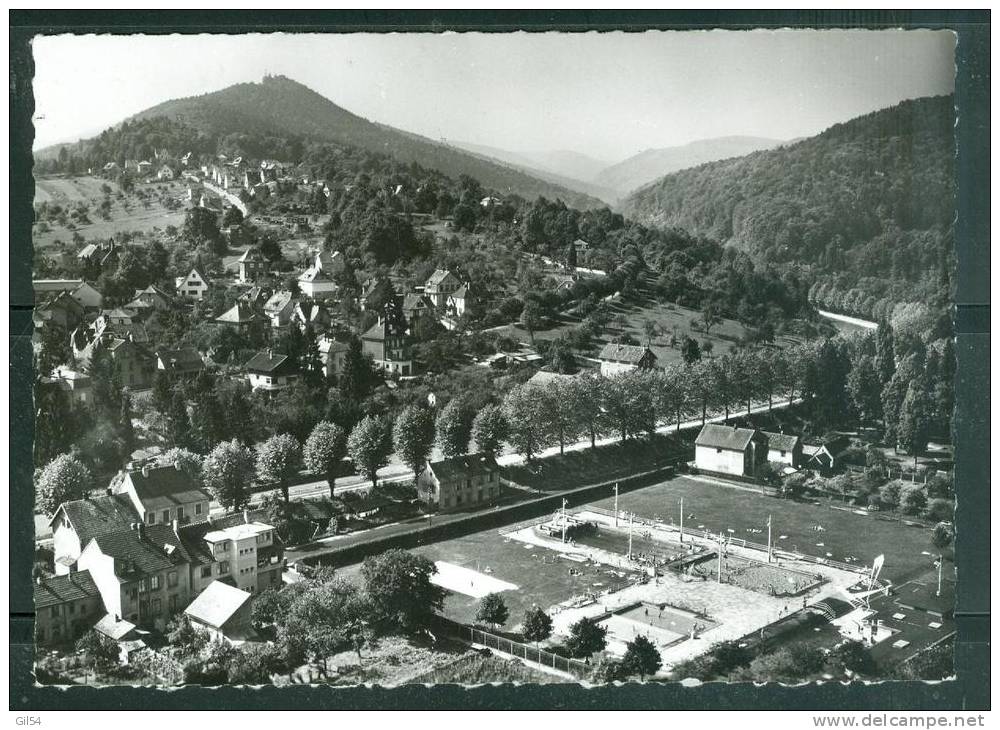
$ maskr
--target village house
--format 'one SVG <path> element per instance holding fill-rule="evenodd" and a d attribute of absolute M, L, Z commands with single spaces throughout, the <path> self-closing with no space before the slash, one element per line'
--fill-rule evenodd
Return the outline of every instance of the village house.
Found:
<path fill-rule="evenodd" d="M 832 433 L 826 436 L 820 443 L 803 447 L 804 467 L 815 469 L 824 475 L 830 475 L 842 466 L 842 457 L 844 453 L 850 446 L 850 438 L 843 434 Z"/>
<path fill-rule="evenodd" d="M 407 321 L 412 323 L 425 316 L 433 316 L 434 312 L 434 305 L 432 300 L 427 296 L 418 292 L 414 292 L 403 295 L 401 304 L 402 312 Z"/>
<path fill-rule="evenodd" d="M 284 546 L 281 540 L 272 526 L 262 521 L 265 517 L 264 510 L 244 511 L 218 516 L 209 516 L 208 520 L 179 527 L 178 533 L 187 552 L 191 567 L 190 583 L 193 597 L 217 580 L 228 583 L 250 593 L 256 593 L 273 586 L 280 586 L 283 569 Z"/>
<path fill-rule="evenodd" d="M 323 304 L 310 300 L 299 300 L 295 305 L 291 319 L 292 323 L 297 325 L 301 330 L 305 331 L 307 325 L 311 326 L 314 332 L 319 333 L 325 332 L 331 324 L 331 317 L 329 311 Z"/>
<path fill-rule="evenodd" d="M 276 391 L 286 388 L 298 380 L 299 376 L 288 356 L 271 350 L 263 350 L 254 355 L 244 366 L 250 386 L 255 390 Z"/>
<path fill-rule="evenodd" d="M 263 309 L 264 315 L 267 317 L 272 328 L 280 328 L 288 325 L 291 320 L 295 308 L 296 302 L 291 292 L 286 290 L 276 292 L 276 293 L 265 302 Z"/>
<path fill-rule="evenodd" d="M 471 293 L 469 284 L 463 284 L 447 297 L 447 310 L 449 314 L 455 317 L 462 317 L 471 309 L 475 301 L 473 294 Z"/>
<path fill-rule="evenodd" d="M 103 297 L 101 293 L 88 283 L 81 279 L 37 279 L 32 282 L 36 301 L 43 300 L 57 293 L 66 292 L 86 311 L 98 311 L 103 305 Z"/>
<path fill-rule="evenodd" d="M 143 346 L 129 339 L 116 337 L 107 341 L 107 348 L 115 365 L 116 370 L 123 386 L 133 389 L 145 389 L 151 385 L 154 368 L 154 356 Z"/>
<path fill-rule="evenodd" d="M 239 331 L 243 331 L 257 324 L 262 324 L 266 322 L 266 318 L 256 312 L 251 304 L 244 300 L 238 302 L 231 308 L 218 317 L 213 320 L 216 324 L 232 327 Z"/>
<path fill-rule="evenodd" d="M 99 590 L 105 610 L 114 617 L 125 619 L 139 627 L 163 631 L 170 618 L 188 604 L 190 599 L 189 568 L 186 553 L 174 528 L 167 525 L 147 525 L 138 522 L 130 524 L 129 529 L 99 535 L 91 539 L 83 549 L 77 562 L 80 570 L 88 570 Z"/>
<path fill-rule="evenodd" d="M 173 380 L 186 380 L 197 376 L 204 368 L 204 363 L 198 351 L 193 348 L 183 348 L 174 350 L 161 350 L 156 352 L 156 368 Z"/>
<path fill-rule="evenodd" d="M 127 472 L 118 492 L 128 496 L 141 522 L 148 525 L 161 524 L 170 524 L 176 521 L 179 525 L 207 520 L 211 495 L 199 487 L 187 473 L 174 465 L 145 467 Z"/>
<path fill-rule="evenodd" d="M 138 163 L 137 167 L 137 171 L 140 175 L 144 175 L 149 174 L 152 170 L 152 163 L 147 160 L 143 160 Z"/>
<path fill-rule="evenodd" d="M 153 311 L 165 311 L 169 309 L 173 303 L 173 297 L 165 291 L 152 284 L 144 289 L 136 290 L 132 300 L 123 308 L 136 314 L 140 313 L 146 310 L 149 314 Z"/>
<path fill-rule="evenodd" d="M 119 258 L 119 252 L 113 239 L 108 241 L 96 243 L 91 243 L 83 246 L 77 254 L 77 259 L 82 265 L 94 267 L 99 270 L 102 270 L 117 265 Z"/>
<path fill-rule="evenodd" d="M 255 636 L 251 623 L 251 594 L 221 581 L 215 580 L 197 596 L 184 611 L 194 628 L 207 634 L 211 642 L 237 644 Z"/>
<path fill-rule="evenodd" d="M 789 467 L 796 469 L 801 465 L 803 449 L 801 438 L 797 435 L 762 431 L 767 445 L 767 461 L 783 467 Z"/>
<path fill-rule="evenodd" d="M 252 283 L 267 275 L 269 267 L 269 263 L 257 246 L 250 246 L 242 255 L 238 260 L 238 270 L 239 268 L 238 280 L 243 283 Z"/>
<path fill-rule="evenodd" d="M 92 379 L 86 373 L 63 366 L 59 366 L 53 370 L 50 375 L 42 378 L 42 386 L 57 388 L 67 394 L 69 401 L 73 403 L 87 403 L 91 400 L 92 386 Z"/>
<path fill-rule="evenodd" d="M 177 174 L 174 168 L 167 164 L 163 164 L 157 172 L 157 180 L 162 181 L 169 181 L 174 180 Z"/>
<path fill-rule="evenodd" d="M 117 494 L 98 496 L 63 502 L 49 521 L 53 537 L 54 568 L 57 575 L 67 574 L 76 569 L 76 565 L 83 547 L 95 536 L 128 528 L 129 524 L 139 521 L 139 516 L 128 495 Z"/>
<path fill-rule="evenodd" d="M 359 306 L 362 311 L 378 310 L 382 308 L 395 294 L 392 284 L 389 280 L 381 277 L 372 277 L 363 282 L 359 299 Z"/>
<path fill-rule="evenodd" d="M 87 569 L 73 573 L 38 579 L 33 588 L 35 615 L 35 630 L 36 644 L 45 645 L 73 641 L 92 627 L 105 612 L 98 589 Z"/>
<path fill-rule="evenodd" d="M 324 299 L 335 295 L 338 288 L 331 275 L 322 269 L 312 266 L 304 271 L 298 278 L 298 286 L 303 295 L 307 296 L 314 299 Z"/>
<path fill-rule="evenodd" d="M 502 494 L 502 481 L 499 468 L 494 458 L 486 452 L 449 458 L 434 462 L 428 462 L 417 478 L 418 495 L 424 503 L 443 512 L 480 506 L 487 504 L 495 504 Z"/>
<path fill-rule="evenodd" d="M 455 292 L 463 283 L 453 273 L 448 270 L 438 269 L 428 278 L 425 284 L 424 293 L 429 297 L 436 307 L 443 309 L 447 306 L 449 296 Z"/>
<path fill-rule="evenodd" d="M 321 337 L 318 342 L 318 347 L 323 366 L 323 370 L 325 378 L 335 377 L 339 376 L 344 370 L 344 365 L 349 348 L 348 344 L 331 337 Z"/>
<path fill-rule="evenodd" d="M 698 471 L 741 477 L 754 477 L 758 467 L 767 461 L 767 445 L 762 434 L 758 430 L 720 424 L 705 424 L 695 440 L 695 465 Z"/>
<path fill-rule="evenodd" d="M 601 375 L 608 377 L 640 369 L 646 370 L 655 368 L 657 363 L 657 356 L 647 346 L 628 345 L 609 343 L 603 347 L 598 356 Z"/>
<path fill-rule="evenodd" d="M 406 322 L 401 316 L 392 312 L 393 307 L 387 306 L 384 314 L 379 316 L 378 321 L 361 336 L 363 353 L 372 357 L 374 366 L 389 375 L 408 376 L 413 375 L 413 367 L 411 349 L 411 342 Z"/>
<path fill-rule="evenodd" d="M 36 329 L 41 329 L 48 326 L 58 326 L 68 331 L 74 329 L 84 321 L 85 313 L 83 306 L 66 291 L 53 295 L 46 301 L 36 303 L 32 316 L 33 324 Z"/>
<path fill-rule="evenodd" d="M 178 295 L 193 301 L 201 301 L 210 288 L 209 280 L 198 267 L 194 266 L 185 277 L 178 277 L 175 281 L 175 288 L 177 289 Z"/>

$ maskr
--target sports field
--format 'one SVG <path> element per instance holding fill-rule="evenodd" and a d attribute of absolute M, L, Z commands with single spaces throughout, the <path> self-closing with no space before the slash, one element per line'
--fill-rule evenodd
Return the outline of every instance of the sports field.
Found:
<path fill-rule="evenodd" d="M 931 565 L 933 557 L 921 553 L 935 551 L 931 544 L 931 530 L 880 519 L 868 514 L 857 514 L 853 509 L 835 509 L 828 505 L 784 500 L 766 496 L 749 489 L 733 488 L 688 477 L 677 477 L 661 483 L 623 494 L 619 497 L 619 509 L 650 519 L 658 519 L 676 525 L 679 521 L 680 498 L 684 498 L 685 528 L 706 530 L 762 544 L 767 540 L 767 520 L 771 515 L 773 542 L 776 550 L 796 551 L 813 556 L 859 565 L 869 565 L 878 554 L 886 557 L 882 575 L 898 584 L 924 573 Z M 613 497 L 593 503 L 605 509 L 614 509 L 614 501 Z"/>

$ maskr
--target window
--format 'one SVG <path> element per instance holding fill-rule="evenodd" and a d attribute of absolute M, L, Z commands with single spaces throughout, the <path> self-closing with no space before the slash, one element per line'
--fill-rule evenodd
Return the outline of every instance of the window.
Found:
<path fill-rule="evenodd" d="M 160 578 L 158 575 L 150 577 L 150 590 L 158 590 L 160 587 Z"/>
<path fill-rule="evenodd" d="M 162 511 L 162 522 L 165 524 L 169 522 L 170 520 L 170 511 L 169 509 Z"/>
<path fill-rule="evenodd" d="M 176 587 L 178 584 L 178 574 L 175 570 L 168 573 L 167 577 L 168 587 Z"/>
<path fill-rule="evenodd" d="M 781 457 L 785 457 L 786 455 L 786 451 L 782 450 L 780 453 Z"/>
<path fill-rule="evenodd" d="M 155 524 L 155 514 L 151 512 L 150 512 L 147 517 L 148 524 L 153 525 L 151 524 Z"/>
<path fill-rule="evenodd" d="M 57 604 L 56 606 L 52 606 L 50 610 L 50 615 L 54 618 L 59 616 L 59 607 Z"/>
<path fill-rule="evenodd" d="M 717 448 L 716 451 L 717 454 L 721 454 L 723 450 L 721 448 Z"/>
<path fill-rule="evenodd" d="M 76 606 L 74 603 L 70 602 L 68 605 L 68 611 L 71 615 L 75 613 L 76 611 Z"/>
<path fill-rule="evenodd" d="M 221 561 L 219 565 L 219 574 L 224 575 L 228 574 L 230 570 L 229 561 Z"/>
<path fill-rule="evenodd" d="M 154 614 L 158 614 L 162 612 L 162 600 L 158 598 L 153 600 L 152 605 L 152 610 Z"/>
<path fill-rule="evenodd" d="M 466 489 L 471 489 L 472 484 L 472 480 L 471 479 L 467 479 L 465 485 Z"/>
<path fill-rule="evenodd" d="M 491 484 L 494 480 L 494 474 L 491 472 L 489 472 L 487 478 L 487 482 L 491 482 Z"/>
<path fill-rule="evenodd" d="M 170 596 L 168 600 L 168 609 L 171 613 L 177 611 L 179 604 L 179 596 L 175 594 Z"/>
<path fill-rule="evenodd" d="M 212 565 L 202 566 L 201 573 L 201 578 L 210 578 L 212 575 Z"/>
<path fill-rule="evenodd" d="M 184 511 L 183 507 L 178 507 L 176 511 L 176 516 L 178 520 L 179 521 L 183 520 L 184 516 Z"/>
<path fill-rule="evenodd" d="M 203 507 L 202 503 L 197 503 L 195 506 L 195 514 L 197 515 L 201 515 L 202 513 Z"/>

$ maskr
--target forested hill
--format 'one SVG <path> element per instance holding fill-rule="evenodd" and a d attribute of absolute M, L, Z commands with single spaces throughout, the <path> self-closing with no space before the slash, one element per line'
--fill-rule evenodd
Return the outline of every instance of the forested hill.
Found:
<path fill-rule="evenodd" d="M 282 76 L 268 76 L 260 83 L 242 83 L 209 94 L 164 102 L 136 115 L 133 119 L 164 117 L 179 121 L 214 138 L 241 133 L 282 138 L 298 137 L 313 141 L 341 143 L 389 155 L 405 163 L 413 162 L 456 178 L 464 174 L 475 178 L 484 186 L 502 193 L 513 193 L 530 200 L 539 196 L 561 199 L 574 207 L 586 209 L 603 206 L 601 202 L 589 196 L 534 177 L 516 169 L 498 164 L 422 137 L 369 121 L 342 108 L 303 85 Z"/>
<path fill-rule="evenodd" d="M 677 227 L 736 246 L 762 261 L 804 263 L 815 267 L 819 277 L 841 293 L 856 288 L 869 296 L 914 302 L 941 295 L 947 284 L 952 248 L 952 223 L 955 213 L 953 96 L 914 99 L 834 126 L 816 136 L 786 147 L 754 153 L 740 158 L 711 163 L 669 175 L 631 194 L 622 204 L 624 215 L 660 227 Z"/>

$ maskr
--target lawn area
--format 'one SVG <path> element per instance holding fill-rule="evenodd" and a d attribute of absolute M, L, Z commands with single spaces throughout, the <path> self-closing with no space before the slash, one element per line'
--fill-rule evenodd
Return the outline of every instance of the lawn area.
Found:
<path fill-rule="evenodd" d="M 637 342 L 645 342 L 647 338 L 644 327 L 646 319 L 655 322 L 661 333 L 650 342 L 650 348 L 656 355 L 661 366 L 681 360 L 680 348 L 670 347 L 669 340 L 673 333 L 679 338 L 688 334 L 702 344 L 706 341 L 712 342 L 713 353 L 720 354 L 726 352 L 744 336 L 746 330 L 739 322 L 725 318 L 707 334 L 693 326 L 693 322 L 701 317 L 702 312 L 670 303 L 659 302 L 651 296 L 641 292 L 626 298 L 620 298 L 610 303 L 611 321 L 601 336 L 595 340 L 587 355 L 596 357 L 603 345 L 626 332 Z M 582 318 L 571 315 L 562 315 L 549 322 L 547 329 L 535 331 L 535 338 L 552 339 L 579 326 Z M 524 342 L 530 342 L 529 333 L 517 324 L 503 328 L 503 332 Z M 782 336 L 775 339 L 778 346 L 787 346 L 802 339 L 789 336 Z M 619 315 L 624 316 L 624 328 L 615 322 Z"/>
<path fill-rule="evenodd" d="M 545 609 L 573 597 L 601 590 L 627 578 L 627 574 L 610 568 L 564 559 L 556 551 L 506 538 L 493 529 L 471 535 L 417 548 L 411 551 L 434 561 L 442 561 L 465 567 L 518 586 L 519 588 L 501 592 L 511 614 L 505 629 L 510 630 L 521 623 L 524 611 L 535 604 Z M 455 621 L 473 623 L 480 599 L 450 591 L 445 599 L 444 614 Z M 360 564 L 337 570 L 341 577 L 360 582 Z"/>
<path fill-rule="evenodd" d="M 835 509 L 827 505 L 775 499 L 747 490 L 730 488 L 685 477 L 678 477 L 658 484 L 621 494 L 618 509 L 632 511 L 642 517 L 660 519 L 676 525 L 679 517 L 679 500 L 684 497 L 685 527 L 716 532 L 732 530 L 731 536 L 759 543 L 767 542 L 767 516 L 773 516 L 773 538 L 776 549 L 796 550 L 805 554 L 841 561 L 854 558 L 858 564 L 870 564 L 877 555 L 884 554 L 886 558 L 882 575 L 898 585 L 927 570 L 932 558 L 921 553 L 933 550 L 930 530 L 877 519 L 870 515 Z M 614 509 L 614 499 L 610 497 L 594 504 L 607 509 Z M 814 530 L 814 526 L 823 526 L 823 531 Z"/>
<path fill-rule="evenodd" d="M 622 478 L 670 464 L 680 455 L 690 458 L 690 445 L 679 440 L 674 436 L 656 435 L 653 439 L 641 438 L 619 443 L 573 451 L 540 459 L 529 465 L 514 465 L 506 468 L 506 477 L 518 484 L 542 491 L 559 491 L 618 478 Z"/>
<path fill-rule="evenodd" d="M 149 232 L 156 228 L 163 230 L 170 225 L 180 227 L 183 223 L 187 206 L 186 187 L 182 180 L 137 186 L 149 192 L 150 196 L 146 201 L 148 208 L 136 195 L 126 195 L 123 201 L 116 198 L 117 186 L 112 185 L 110 220 L 103 220 L 97 209 L 104 196 L 100 189 L 107 181 L 94 177 L 77 177 L 72 178 L 44 178 L 36 179 L 35 203 L 46 201 L 65 206 L 83 202 L 90 204 L 89 224 L 78 225 L 72 230 L 54 223 L 48 231 L 40 232 L 35 228 L 32 238 L 35 249 L 49 252 L 57 240 L 69 245 L 75 232 L 87 239 L 106 239 L 125 231 Z M 176 210 L 170 211 L 158 200 L 161 193 L 177 199 L 183 204 Z"/>

